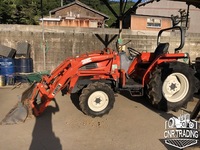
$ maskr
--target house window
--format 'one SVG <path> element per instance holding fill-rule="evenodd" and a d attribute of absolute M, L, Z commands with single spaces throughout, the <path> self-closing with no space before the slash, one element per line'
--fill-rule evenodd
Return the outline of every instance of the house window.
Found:
<path fill-rule="evenodd" d="M 147 27 L 157 28 L 161 28 L 161 19 L 157 18 L 147 18 Z"/>
<path fill-rule="evenodd" d="M 89 27 L 96 28 L 98 27 L 98 25 L 97 21 L 93 20 L 90 20 L 89 23 Z"/>

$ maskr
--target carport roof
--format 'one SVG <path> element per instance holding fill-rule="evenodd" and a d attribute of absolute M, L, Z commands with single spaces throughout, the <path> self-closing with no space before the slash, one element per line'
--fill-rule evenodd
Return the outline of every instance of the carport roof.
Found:
<path fill-rule="evenodd" d="M 196 7 L 200 9 L 200 0 L 172 0 L 170 1 L 175 1 L 186 2 L 186 4 L 194 5 Z"/>

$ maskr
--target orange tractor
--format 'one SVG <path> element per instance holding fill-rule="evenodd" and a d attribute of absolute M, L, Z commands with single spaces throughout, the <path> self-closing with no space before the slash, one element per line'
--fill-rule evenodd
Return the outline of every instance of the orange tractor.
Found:
<path fill-rule="evenodd" d="M 100 116 L 100 117 L 109 112 L 113 107 L 115 100 L 115 92 L 122 90 L 128 90 L 132 96 L 140 96 L 147 95 L 150 102 L 153 106 L 166 111 L 173 110 L 177 110 L 186 105 L 192 98 L 194 93 L 198 90 L 196 85 L 198 80 L 194 77 L 195 71 L 190 66 L 190 64 L 182 62 L 183 59 L 190 59 L 188 54 L 179 52 L 179 50 L 184 46 L 184 31 L 180 26 L 162 30 L 158 33 L 158 45 L 154 52 L 139 52 L 134 49 L 129 47 L 127 48 L 129 55 L 125 52 L 120 52 L 114 51 L 108 48 L 100 51 L 81 55 L 74 58 L 68 58 L 61 63 L 50 75 L 43 76 L 41 82 L 35 83 L 23 93 L 20 104 L 7 115 L 3 122 L 4 123 L 11 123 L 14 119 L 14 122 L 25 120 L 27 116 L 31 115 L 33 113 L 36 117 L 40 115 L 54 98 L 56 94 L 60 91 L 64 94 L 79 93 L 79 104 L 81 109 L 85 114 L 93 117 Z M 159 43 L 162 32 L 170 29 L 179 29 L 181 34 L 181 39 L 180 46 L 175 49 L 175 53 L 168 53 L 169 43 Z"/>

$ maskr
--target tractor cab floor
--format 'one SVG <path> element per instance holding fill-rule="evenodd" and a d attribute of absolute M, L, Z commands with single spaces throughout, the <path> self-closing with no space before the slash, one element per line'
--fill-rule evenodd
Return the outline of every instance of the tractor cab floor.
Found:
<path fill-rule="evenodd" d="M 126 82 L 125 86 L 122 88 L 143 88 L 142 84 L 138 83 L 132 79 L 130 77 Z"/>
<path fill-rule="evenodd" d="M 143 94 L 143 85 L 139 83 L 138 83 L 132 79 L 130 78 L 129 78 L 126 83 L 122 88 L 122 90 L 128 90 L 132 96 L 142 96 Z"/>

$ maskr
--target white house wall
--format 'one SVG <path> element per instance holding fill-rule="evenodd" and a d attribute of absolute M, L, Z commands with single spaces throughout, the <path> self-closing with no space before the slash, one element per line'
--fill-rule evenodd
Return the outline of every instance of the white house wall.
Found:
<path fill-rule="evenodd" d="M 182 2 L 177 2 L 165 0 L 161 0 L 158 2 L 154 2 L 138 8 L 136 14 L 151 15 L 155 15 L 169 17 L 173 14 L 175 17 L 175 15 L 179 15 L 180 17 L 179 9 L 183 9 L 187 10 L 187 6 L 186 3 Z M 188 30 L 188 32 L 193 33 L 200 33 L 200 9 L 197 8 L 193 6 L 190 6 L 190 12 L 189 16 L 190 20 L 190 27 Z"/>

